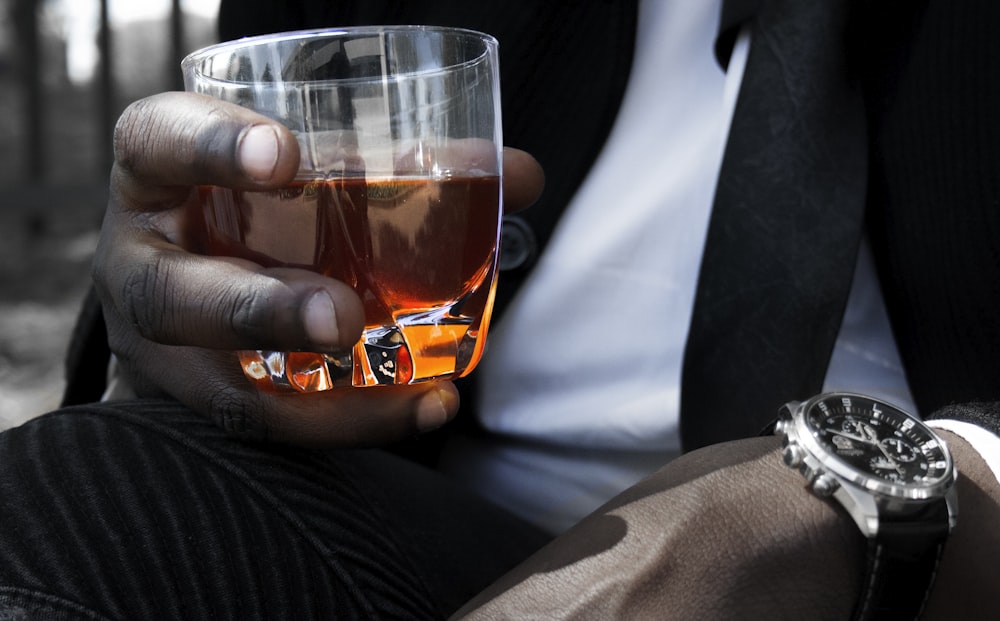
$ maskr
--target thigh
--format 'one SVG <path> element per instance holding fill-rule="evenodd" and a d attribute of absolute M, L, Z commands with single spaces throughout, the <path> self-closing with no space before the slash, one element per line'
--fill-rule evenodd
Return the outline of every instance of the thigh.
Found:
<path fill-rule="evenodd" d="M 417 465 L 378 451 L 319 451 L 249 444 L 229 438 L 206 420 L 172 402 L 138 401 L 67 408 L 0 435 L 0 606 L 40 611 L 61 603 L 103 619 L 181 619 L 442 618 L 543 543 L 545 538 L 534 529 Z"/>

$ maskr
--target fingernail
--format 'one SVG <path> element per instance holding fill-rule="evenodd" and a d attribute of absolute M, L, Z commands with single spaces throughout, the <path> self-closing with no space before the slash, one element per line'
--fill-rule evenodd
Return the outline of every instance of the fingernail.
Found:
<path fill-rule="evenodd" d="M 318 291 L 309 298 L 304 306 L 303 317 L 306 332 L 311 341 L 316 344 L 334 346 L 339 345 L 339 332 L 337 324 L 336 310 L 332 299 L 326 291 Z"/>
<path fill-rule="evenodd" d="M 274 129 L 266 125 L 254 125 L 246 131 L 238 147 L 238 155 L 241 167 L 246 174 L 257 181 L 266 181 L 271 178 L 277 163 L 279 152 L 278 138 Z"/>
<path fill-rule="evenodd" d="M 416 409 L 416 424 L 419 431 L 426 432 L 439 428 L 449 421 L 454 415 L 458 408 L 458 397 L 456 391 L 439 388 L 425 393 L 418 401 Z"/>

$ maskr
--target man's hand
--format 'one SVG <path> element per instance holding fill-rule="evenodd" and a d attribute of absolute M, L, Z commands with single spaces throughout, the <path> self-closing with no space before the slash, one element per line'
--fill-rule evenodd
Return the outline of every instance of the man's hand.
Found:
<path fill-rule="evenodd" d="M 111 177 L 110 198 L 95 259 L 94 277 L 104 310 L 111 348 L 135 391 L 142 396 L 172 396 L 238 434 L 315 445 L 370 445 L 394 440 L 444 424 L 458 409 L 458 394 L 451 382 L 369 389 L 340 389 L 317 394 L 272 395 L 259 392 L 244 378 L 234 352 L 238 349 L 299 350 L 333 352 L 348 350 L 359 339 L 364 320 L 361 301 L 349 286 L 303 269 L 266 269 L 245 260 L 200 256 L 187 251 L 184 216 L 200 185 L 216 185 L 245 190 L 270 190 L 291 182 L 299 164 L 298 144 L 288 129 L 252 111 L 203 96 L 187 93 L 168 93 L 137 101 L 124 112 L 115 130 L 115 163 Z M 525 207 L 538 197 L 544 180 L 538 163 L 525 152 L 505 149 L 505 209 Z"/>
<path fill-rule="evenodd" d="M 866 542 L 849 516 L 835 503 L 810 494 L 800 474 L 782 464 L 777 438 L 760 438 L 710 446 L 681 457 L 616 498 L 551 543 L 466 606 L 455 618 L 476 619 L 775 619 L 848 620 L 858 598 L 864 567 Z M 975 451 L 960 437 L 944 432 L 959 467 L 959 524 L 949 539 L 923 619 L 1000 619 L 995 563 L 1000 554 L 1000 485 Z"/>

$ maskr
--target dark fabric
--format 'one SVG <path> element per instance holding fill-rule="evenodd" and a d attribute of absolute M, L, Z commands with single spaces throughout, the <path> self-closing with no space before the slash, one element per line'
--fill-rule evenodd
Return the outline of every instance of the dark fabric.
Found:
<path fill-rule="evenodd" d="M 977 423 L 995 431 L 1000 412 L 1000 300 L 1000 129 L 995 113 L 1000 107 L 1000 44 L 989 27 L 1000 19 L 1000 4 L 983 0 L 957 4 L 943 0 L 854 2 L 841 45 L 851 86 L 858 82 L 865 102 L 867 143 L 866 224 L 894 332 L 917 408 L 927 418 L 978 412 Z M 684 428 L 728 428 L 734 407 L 750 420 L 745 429 L 750 432 L 785 399 L 810 397 L 819 388 L 818 380 L 802 384 L 803 373 L 815 377 L 828 360 L 826 345 L 793 357 L 769 346 L 737 352 L 744 360 L 729 360 L 729 354 L 705 354 L 696 348 L 713 346 L 693 329 L 689 345 L 704 362 L 695 367 L 687 360 L 681 421 Z M 750 290 L 742 307 L 751 315 L 763 313 L 793 335 L 814 325 L 814 318 L 838 316 L 843 301 L 832 297 L 812 310 L 800 307 L 802 282 L 821 288 L 835 281 L 812 282 L 816 274 L 797 268 L 773 273 L 777 286 L 763 288 L 741 279 L 729 283 L 702 275 L 718 292 Z M 724 381 L 718 381 L 719 391 L 733 396 L 728 405 L 705 407 L 688 382 L 717 374 L 716 362 L 723 364 Z M 804 228 L 793 238 L 777 236 L 778 242 L 840 239 L 841 248 L 853 248 L 859 240 L 844 227 Z M 755 1 L 727 2 L 718 49 L 726 55 L 739 25 L 733 22 Z M 830 199 L 830 189 L 815 185 L 810 177 L 789 178 L 789 188 L 810 200 L 829 200 L 832 215 L 843 207 Z M 729 327 L 739 348 L 747 330 L 734 320 L 716 327 L 721 343 Z M 763 381 L 775 395 L 764 405 L 752 398 Z M 804 368 L 785 373 L 773 360 L 782 357 Z M 770 312 L 776 304 L 797 306 L 785 319 Z M 694 324 L 714 324 L 718 318 L 695 311 Z M 754 198 L 753 211 L 769 208 L 767 194 Z M 715 246 L 711 236 L 707 254 L 728 255 L 729 249 Z M 834 127 L 843 126 L 839 106 L 834 105 Z M 782 87 L 759 98 L 785 97 Z M 733 127 L 732 143 L 741 140 L 742 131 Z M 821 172 L 829 167 L 822 158 L 813 165 Z M 720 180 L 720 195 L 728 182 L 726 169 Z M 780 333 L 782 348 L 795 340 Z M 809 75 L 793 86 L 806 89 Z M 725 304 L 741 305 L 735 297 L 725 299 Z M 687 439 L 685 446 L 690 449 L 698 443 Z M 721 438 L 710 433 L 703 442 Z M 736 370 L 724 369 L 729 364 L 742 366 Z"/>
<path fill-rule="evenodd" d="M 92 286 L 85 297 L 76 320 L 65 360 L 65 375 L 67 383 L 63 393 L 62 406 L 94 402 L 100 399 L 106 387 L 110 350 L 101 307 L 95 290 Z"/>
<path fill-rule="evenodd" d="M 1000 43 L 994 27 L 1000 20 L 1000 4 L 992 0 L 865 3 L 868 47 L 864 51 L 871 137 L 869 228 L 885 298 L 915 402 L 925 415 L 952 404 L 1000 402 L 1000 139 Z"/>
<path fill-rule="evenodd" d="M 979 403 L 957 404 L 943 407 L 933 412 L 928 418 L 955 420 L 971 423 L 979 426 L 995 434 L 1000 436 L 1000 402 L 993 402 L 989 403 Z"/>
<path fill-rule="evenodd" d="M 716 59 L 720 66 L 728 70 L 729 60 L 741 28 L 759 12 L 764 0 L 728 0 L 723 3 L 721 11 L 717 36 L 714 48 Z"/>
<path fill-rule="evenodd" d="M 471 495 L 458 491 L 432 473 L 377 451 L 320 451 L 256 446 L 233 440 L 203 418 L 169 402 L 139 401 L 66 409 L 0 434 L 0 618 L 27 610 L 27 618 L 165 619 L 433 619 L 445 616 L 545 541 L 545 536 Z"/>
<path fill-rule="evenodd" d="M 820 390 L 845 307 L 863 227 L 866 161 L 864 109 L 859 85 L 850 77 L 844 42 L 847 36 L 850 3 L 845 0 L 814 2 L 775 0 L 765 3 L 750 23 L 752 42 L 718 182 L 685 355 L 681 396 L 681 437 L 684 450 L 756 434 L 791 395 L 812 395 Z"/>

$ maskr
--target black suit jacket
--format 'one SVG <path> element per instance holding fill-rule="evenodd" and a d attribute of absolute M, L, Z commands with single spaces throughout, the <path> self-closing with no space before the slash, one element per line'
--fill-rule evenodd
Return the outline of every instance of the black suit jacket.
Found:
<path fill-rule="evenodd" d="M 990 0 L 903 0 L 856 4 L 843 46 L 865 95 L 869 149 L 867 223 L 893 327 L 915 399 L 922 412 L 974 419 L 996 430 L 1000 405 L 1000 122 L 1000 48 L 992 32 L 1000 17 L 1000 5 Z M 562 211 L 590 169 L 614 122 L 630 69 L 637 16 L 636 0 L 609 2 L 564 2 L 435 0 L 283 3 L 271 0 L 222 1 L 220 33 L 223 38 L 310 27 L 403 22 L 462 26 L 491 32 L 500 40 L 505 142 L 533 153 L 546 168 L 547 186 L 540 202 L 519 217 L 533 235 L 536 251 L 542 249 Z M 724 66 L 737 27 L 753 17 L 758 1 L 727 4 L 717 51 Z M 531 269 L 535 254 L 500 276 L 496 318 L 502 320 L 503 308 Z M 68 402 L 93 398 L 94 377 L 79 382 L 73 365 L 83 357 L 71 352 Z M 747 430 L 773 413 L 756 412 Z M 718 437 L 746 435 L 742 429 Z M 790 393 L 788 399 L 810 396 Z"/>

